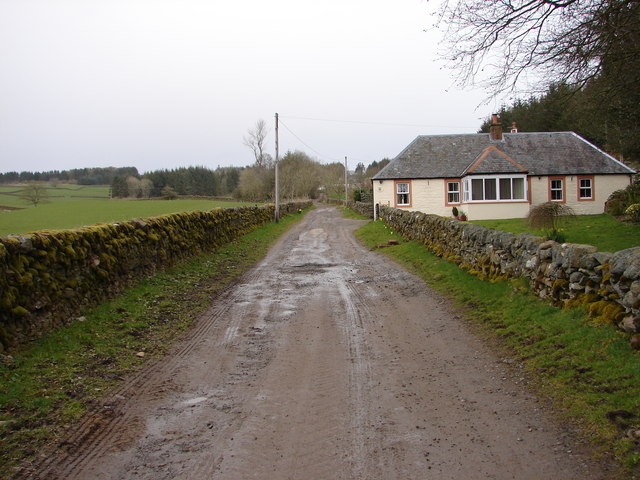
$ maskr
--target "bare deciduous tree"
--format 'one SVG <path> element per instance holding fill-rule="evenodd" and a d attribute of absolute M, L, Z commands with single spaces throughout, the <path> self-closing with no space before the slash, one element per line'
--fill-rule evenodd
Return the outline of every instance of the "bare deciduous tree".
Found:
<path fill-rule="evenodd" d="M 147 178 L 143 178 L 140 182 L 140 188 L 141 196 L 144 198 L 150 198 L 154 185 L 152 181 L 151 180 Z"/>
<path fill-rule="evenodd" d="M 256 123 L 254 127 L 249 129 L 247 133 L 243 138 L 243 143 L 252 150 L 255 158 L 255 165 L 259 167 L 269 167 L 271 162 L 271 157 L 264 152 L 266 138 L 269 132 L 266 122 L 262 119 L 259 119 Z"/>
<path fill-rule="evenodd" d="M 140 197 L 141 193 L 141 180 L 133 176 L 129 176 L 126 180 L 128 191 L 128 196 L 134 198 Z"/>
<path fill-rule="evenodd" d="M 236 194 L 241 199 L 254 202 L 261 202 L 266 201 L 272 198 L 275 178 L 274 173 L 274 169 L 265 168 L 260 166 L 254 165 L 254 166 L 246 168 L 241 171 Z"/>
<path fill-rule="evenodd" d="M 551 83 L 565 83 L 581 87 L 606 70 L 608 74 L 630 76 L 628 83 L 633 84 L 637 78 L 637 70 L 629 65 L 637 65 L 640 54 L 640 2 L 635 0 L 445 0 L 438 11 L 439 25 L 446 24 L 445 45 L 446 57 L 452 67 L 458 70 L 462 84 L 478 83 L 491 87 L 494 94 L 507 89 L 515 89 L 516 84 L 528 74 L 533 74 L 538 90 L 542 91 Z"/>
<path fill-rule="evenodd" d="M 37 182 L 32 182 L 27 185 L 20 193 L 20 197 L 22 200 L 31 204 L 35 207 L 42 203 L 48 203 L 47 194 L 47 187 L 43 183 Z"/>
<path fill-rule="evenodd" d="M 305 153 L 300 151 L 287 152 L 280 162 L 280 186 L 282 197 L 286 200 L 316 198 L 318 194 L 318 189 L 320 185 L 320 164 Z"/>

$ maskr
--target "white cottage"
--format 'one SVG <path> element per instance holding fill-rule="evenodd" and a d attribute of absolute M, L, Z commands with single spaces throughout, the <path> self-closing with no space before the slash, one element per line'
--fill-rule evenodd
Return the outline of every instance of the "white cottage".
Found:
<path fill-rule="evenodd" d="M 564 203 L 573 208 L 576 214 L 598 214 L 604 212 L 604 204 L 611 193 L 630 184 L 635 171 L 572 132 L 518 133 L 514 127 L 511 133 L 503 133 L 498 117 L 494 115 L 490 133 L 472 134 L 419 136 L 372 179 L 374 204 L 389 206 L 449 217 L 454 206 L 467 213 L 469 219 L 498 219 L 526 217 L 531 207 L 548 201 Z"/>

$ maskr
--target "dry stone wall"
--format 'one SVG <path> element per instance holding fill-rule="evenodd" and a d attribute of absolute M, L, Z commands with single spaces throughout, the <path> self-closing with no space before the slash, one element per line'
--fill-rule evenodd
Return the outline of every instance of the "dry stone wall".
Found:
<path fill-rule="evenodd" d="M 137 281 L 187 258 L 207 251 L 211 251 L 272 220 L 274 216 L 274 206 L 254 206 L 182 213 L 109 224 L 102 224 L 70 230 L 42 231 L 27 235 L 0 238 L 0 352 L 57 326 L 69 323 L 82 309 L 114 296 Z M 284 204 L 279 208 L 282 215 L 310 206 L 310 202 Z"/>
<path fill-rule="evenodd" d="M 452 219 L 382 206 L 380 214 L 384 222 L 404 237 L 424 244 L 437 255 L 456 263 L 469 272 L 485 279 L 504 279 L 520 277 L 528 280 L 531 288 L 537 295 L 559 306 L 585 305 L 593 317 L 605 322 L 615 324 L 628 333 L 640 333 L 640 246 L 614 253 L 600 252 L 593 246 L 576 244 L 562 244 L 529 234 L 512 234 Z"/>
<path fill-rule="evenodd" d="M 355 211 L 360 214 L 367 217 L 372 218 L 374 217 L 374 207 L 373 203 L 363 202 L 351 202 L 349 206 Z"/>

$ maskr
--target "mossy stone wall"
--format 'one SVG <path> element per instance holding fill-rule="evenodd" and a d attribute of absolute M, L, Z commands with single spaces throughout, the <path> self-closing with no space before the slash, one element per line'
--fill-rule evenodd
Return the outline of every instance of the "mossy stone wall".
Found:
<path fill-rule="evenodd" d="M 202 252 L 211 251 L 272 220 L 274 216 L 274 206 L 248 206 L 181 213 L 109 224 L 102 224 L 70 230 L 44 231 L 26 235 L 0 238 L 0 352 L 60 325 L 67 324 L 86 307 L 94 305 L 121 292 L 124 288 L 143 278 Z M 310 206 L 310 202 L 305 202 L 284 204 L 280 207 L 282 216 Z"/>
<path fill-rule="evenodd" d="M 533 292 L 556 305 L 568 307 L 578 305 L 585 305 L 592 316 L 603 322 L 614 324 L 629 333 L 637 333 L 640 329 L 640 246 L 614 253 L 600 252 L 593 246 L 576 244 L 562 244 L 529 234 L 513 234 L 444 217 L 386 207 L 381 207 L 380 215 L 383 221 L 404 237 L 424 244 L 437 255 L 455 263 L 471 273 L 487 280 L 499 280 L 518 277 L 527 279 Z"/>

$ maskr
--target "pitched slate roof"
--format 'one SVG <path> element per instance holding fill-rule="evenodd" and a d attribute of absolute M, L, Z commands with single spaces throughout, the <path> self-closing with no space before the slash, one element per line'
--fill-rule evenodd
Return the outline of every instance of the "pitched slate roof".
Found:
<path fill-rule="evenodd" d="M 373 177 L 374 180 L 424 178 L 459 178 L 466 175 L 521 173 L 532 175 L 582 175 L 605 174 L 634 174 L 634 171 L 574 133 L 570 132 L 550 132 L 546 133 L 505 133 L 502 140 L 491 140 L 489 134 L 437 135 L 419 136 L 385 167 Z"/>

